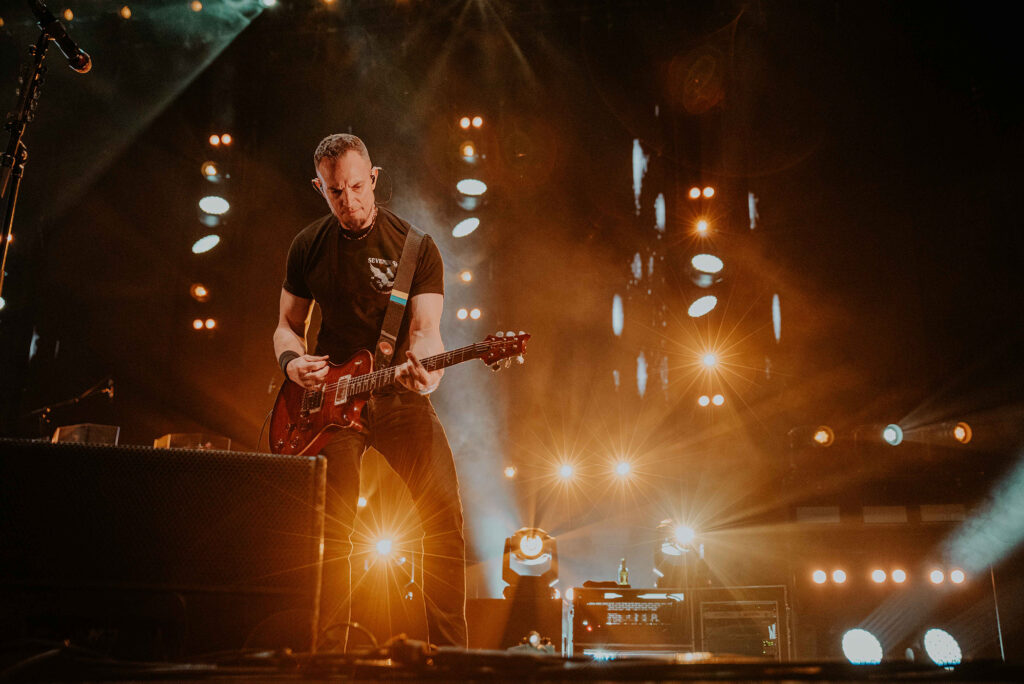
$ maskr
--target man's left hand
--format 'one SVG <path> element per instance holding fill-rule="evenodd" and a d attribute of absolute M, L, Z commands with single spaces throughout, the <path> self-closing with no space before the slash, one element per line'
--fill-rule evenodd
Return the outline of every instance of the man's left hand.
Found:
<path fill-rule="evenodd" d="M 440 373 L 427 371 L 415 354 L 410 351 L 406 351 L 407 361 L 396 367 L 395 378 L 403 386 L 415 392 L 422 394 L 428 394 L 436 388 L 440 381 Z"/>

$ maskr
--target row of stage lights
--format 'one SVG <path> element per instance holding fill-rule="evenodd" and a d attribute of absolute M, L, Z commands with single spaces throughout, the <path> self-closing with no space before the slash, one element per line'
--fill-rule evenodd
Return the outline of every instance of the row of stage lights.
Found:
<path fill-rule="evenodd" d="M 845 631 L 842 637 L 841 645 L 844 656 L 854 665 L 869 665 L 880 664 L 884 658 L 885 650 L 880 640 L 868 630 L 860 628 Z M 936 666 L 949 667 L 961 664 L 963 657 L 962 649 L 954 636 L 945 630 L 935 627 L 926 630 L 921 638 L 921 644 L 926 654 Z"/>
<path fill-rule="evenodd" d="M 692 282 L 699 288 L 705 289 L 710 287 L 721 280 L 724 263 L 722 259 L 712 254 L 703 252 L 693 256 L 690 261 L 690 274 Z M 697 298 L 688 305 L 687 312 L 691 318 L 700 318 L 715 309 L 718 303 L 718 296 L 711 294 L 706 294 Z M 694 201 L 709 200 L 715 197 L 715 189 L 709 185 L 702 188 L 694 186 L 688 192 L 688 198 Z M 711 233 L 711 224 L 707 217 L 698 215 L 693 225 L 695 233 L 699 238 L 708 238 Z"/>
<path fill-rule="evenodd" d="M 812 429 L 801 427 L 791 429 L 789 433 L 792 446 L 806 445 L 823 448 L 832 446 L 836 439 L 836 432 L 825 424 Z M 967 422 L 963 421 L 945 423 L 938 427 L 939 432 L 960 444 L 967 444 L 973 439 L 973 430 Z M 904 430 L 899 424 L 888 424 L 876 433 L 883 442 L 891 446 L 899 446 L 904 440 Z M 933 432 L 936 428 L 927 428 Z"/>
<path fill-rule="evenodd" d="M 474 141 L 464 136 L 474 130 L 478 131 L 484 127 L 484 118 L 480 115 L 465 115 L 458 119 L 458 128 L 466 132 L 458 146 L 457 155 L 460 162 L 460 169 L 476 167 L 484 157 L 478 144 Z M 484 196 L 488 189 L 486 184 L 482 179 L 471 177 L 463 177 L 456 182 L 457 204 L 462 210 L 472 213 L 482 206 Z M 481 225 L 480 217 L 471 215 L 457 222 L 450 233 L 456 238 L 463 238 L 475 232 Z M 479 320 L 483 315 L 480 307 L 461 307 L 456 310 L 456 319 L 460 321 Z M 465 268 L 459 274 L 459 280 L 467 285 L 473 282 L 473 273 Z"/>
<path fill-rule="evenodd" d="M 879 585 L 890 581 L 895 584 L 901 585 L 907 582 L 909 577 L 907 572 L 901 568 L 896 568 L 888 573 L 880 568 L 875 568 L 866 576 L 871 582 Z M 814 584 L 821 585 L 828 583 L 830 579 L 832 584 L 842 585 L 848 581 L 848 573 L 842 569 L 834 569 L 830 575 L 823 569 L 818 568 L 811 573 L 811 580 Z M 935 585 L 942 585 L 947 579 L 947 573 L 939 568 L 934 568 L 927 573 L 928 581 Z M 948 579 L 950 583 L 958 585 L 965 583 L 967 576 L 962 569 L 956 568 L 948 571 Z"/>
<path fill-rule="evenodd" d="M 207 140 L 210 157 L 200 165 L 200 173 L 205 182 L 210 184 L 210 190 L 204 192 L 198 202 L 198 213 L 199 223 L 203 227 L 198 238 L 192 243 L 191 252 L 196 255 L 207 254 L 221 243 L 222 238 L 218 228 L 223 225 L 231 209 L 231 204 L 225 196 L 224 187 L 231 177 L 222 158 L 219 162 L 215 157 L 224 157 L 235 141 L 231 133 L 224 131 L 210 134 Z M 211 292 L 208 286 L 201 282 L 195 282 L 190 285 L 189 294 L 194 301 L 203 305 L 211 299 Z M 210 317 L 195 317 L 192 322 L 192 327 L 195 332 L 215 330 L 217 326 L 217 319 Z"/>
<path fill-rule="evenodd" d="M 135 15 L 130 5 L 124 4 L 119 7 L 117 11 L 118 16 L 125 20 L 130 19 Z M 204 8 L 202 0 L 188 0 L 182 3 L 182 4 L 188 7 L 192 12 L 197 13 L 202 12 Z M 74 11 L 70 8 L 65 8 L 60 15 L 65 22 L 71 22 L 75 20 L 76 16 Z M 270 8 L 274 7 L 278 4 L 278 0 L 254 0 L 253 5 L 258 5 L 264 8 Z M 333 4 L 334 0 L 320 0 L 327 5 Z M 5 25 L 4 19 L 0 16 L 0 29 Z"/>

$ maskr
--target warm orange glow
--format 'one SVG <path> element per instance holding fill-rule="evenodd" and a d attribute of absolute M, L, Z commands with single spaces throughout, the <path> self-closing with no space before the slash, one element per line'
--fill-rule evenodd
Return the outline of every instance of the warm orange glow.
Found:
<path fill-rule="evenodd" d="M 953 435 L 956 440 L 957 441 L 963 444 L 967 444 L 971 441 L 973 434 L 972 430 L 966 422 L 961 422 L 957 423 L 953 430 Z"/>
<path fill-rule="evenodd" d="M 690 199 L 694 199 L 695 200 L 701 198 L 701 192 L 700 188 L 696 187 L 692 187 L 689 191 L 688 195 Z"/>
<path fill-rule="evenodd" d="M 718 363 L 718 357 L 713 353 L 709 352 L 702 355 L 701 361 L 704 366 L 709 369 L 714 368 Z"/>
<path fill-rule="evenodd" d="M 469 313 L 470 319 L 476 320 L 480 318 L 482 314 L 481 310 L 478 308 L 473 308 Z"/>
<path fill-rule="evenodd" d="M 207 329 L 211 329 L 215 328 L 217 324 L 215 319 L 211 318 L 207 318 L 205 322 L 205 326 Z"/>
<path fill-rule="evenodd" d="M 466 308 L 461 308 L 457 311 L 456 315 L 459 320 L 464 320 L 468 317 L 469 313 Z"/>
<path fill-rule="evenodd" d="M 471 119 L 468 117 L 462 117 L 459 122 L 460 127 L 464 129 L 468 129 L 471 124 Z"/>
<path fill-rule="evenodd" d="M 814 433 L 813 438 L 815 443 L 821 446 L 828 446 L 833 443 L 835 438 L 833 430 L 827 426 L 819 426 Z"/>
<path fill-rule="evenodd" d="M 483 124 L 483 119 L 480 115 L 473 117 L 472 122 L 472 126 L 475 128 L 480 128 Z"/>
<path fill-rule="evenodd" d="M 357 506 L 358 508 L 362 508 L 366 507 L 367 503 L 367 500 L 365 496 L 359 496 L 357 502 Z"/>
<path fill-rule="evenodd" d="M 225 145 L 231 145 L 233 141 L 231 134 L 227 133 L 221 134 L 221 142 Z"/>
<path fill-rule="evenodd" d="M 907 576 L 905 571 L 901 569 L 897 568 L 892 571 L 891 576 L 894 583 L 900 584 L 906 581 Z"/>
<path fill-rule="evenodd" d="M 190 288 L 190 295 L 198 301 L 203 302 L 209 300 L 209 291 L 202 283 L 194 283 Z"/>
<path fill-rule="evenodd" d="M 703 407 L 706 407 L 710 405 L 711 399 L 708 395 L 701 395 L 698 399 L 698 404 Z"/>
<path fill-rule="evenodd" d="M 221 141 L 220 136 L 218 135 L 214 134 L 209 137 L 209 144 L 212 146 L 219 146 Z"/>
<path fill-rule="evenodd" d="M 121 17 L 125 19 L 131 18 L 132 14 L 131 9 L 126 5 L 122 6 L 119 12 Z"/>
<path fill-rule="evenodd" d="M 506 478 L 511 479 L 515 477 L 517 473 L 517 468 L 513 465 L 509 465 L 504 468 L 503 473 Z"/>
<path fill-rule="evenodd" d="M 467 270 L 463 270 L 459 275 L 460 281 L 467 283 L 471 282 L 473 277 L 471 271 Z"/>
<path fill-rule="evenodd" d="M 190 4 L 190 9 L 194 12 L 200 12 L 203 8 L 203 3 L 198 0 L 193 0 Z"/>
<path fill-rule="evenodd" d="M 214 177 L 218 175 L 218 169 L 215 163 L 211 161 L 208 161 L 203 164 L 202 169 L 202 174 L 207 177 L 210 178 Z"/>
<path fill-rule="evenodd" d="M 716 406 L 721 406 L 724 404 L 725 400 L 724 396 L 721 394 L 715 394 L 712 398 L 712 403 Z"/>
<path fill-rule="evenodd" d="M 699 219 L 696 224 L 696 229 L 699 233 L 704 234 L 709 230 L 709 225 L 708 221 L 704 219 Z"/>
<path fill-rule="evenodd" d="M 716 192 L 713 187 L 708 186 L 703 189 L 703 196 L 706 198 L 712 198 Z"/>
<path fill-rule="evenodd" d="M 475 148 L 473 144 L 469 142 L 462 144 L 461 151 L 462 157 L 470 158 L 475 156 Z"/>
<path fill-rule="evenodd" d="M 202 329 L 204 324 L 203 323 L 202 319 L 195 319 L 193 322 L 193 328 L 196 330 L 200 330 Z"/>
<path fill-rule="evenodd" d="M 67 21 L 72 21 L 74 18 L 74 12 L 69 8 L 63 11 L 63 18 Z"/>

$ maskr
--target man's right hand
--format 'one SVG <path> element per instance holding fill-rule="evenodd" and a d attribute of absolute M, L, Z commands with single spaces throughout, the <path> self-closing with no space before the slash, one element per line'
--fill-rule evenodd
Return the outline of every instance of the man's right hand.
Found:
<path fill-rule="evenodd" d="M 310 389 L 314 389 L 323 384 L 329 371 L 328 356 L 316 356 L 306 354 L 293 359 L 287 365 L 286 370 L 288 378 L 299 385 Z"/>

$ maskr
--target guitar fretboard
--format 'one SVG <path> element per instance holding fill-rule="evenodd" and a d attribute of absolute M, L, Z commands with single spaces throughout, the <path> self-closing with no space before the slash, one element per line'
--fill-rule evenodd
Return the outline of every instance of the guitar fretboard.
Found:
<path fill-rule="evenodd" d="M 471 359 L 480 358 L 492 349 L 493 343 L 479 342 L 461 348 L 441 353 L 421 360 L 422 365 L 429 371 L 433 371 L 455 365 Z M 349 383 L 348 394 L 353 395 L 368 393 L 394 383 L 396 367 L 392 366 L 374 371 L 351 379 Z"/>

